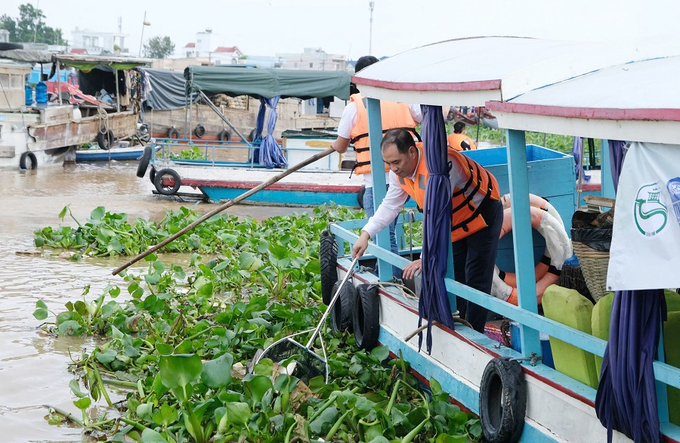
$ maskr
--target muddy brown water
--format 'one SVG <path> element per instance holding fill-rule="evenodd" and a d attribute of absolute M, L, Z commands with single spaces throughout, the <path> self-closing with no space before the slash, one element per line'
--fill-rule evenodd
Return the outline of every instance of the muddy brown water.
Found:
<path fill-rule="evenodd" d="M 52 312 L 62 312 L 66 302 L 79 300 L 86 284 L 92 286 L 87 300 L 95 299 L 108 284 L 121 284 L 123 279 L 111 275 L 111 271 L 128 259 L 87 259 L 75 262 L 59 258 L 57 253 L 36 249 L 33 244 L 33 231 L 46 226 L 77 226 L 68 216 L 62 221 L 57 217 L 63 207 L 69 205 L 76 219 L 83 223 L 96 206 L 103 206 L 109 211 L 126 213 L 135 218 L 139 217 L 160 220 L 168 209 L 194 206 L 200 214 L 214 209 L 215 205 L 152 195 L 153 186 L 147 178 L 136 178 L 137 162 L 113 162 L 97 164 L 74 164 L 39 169 L 31 171 L 0 170 L 0 234 L 0 375 L 0 428 L 3 442 L 71 442 L 92 441 L 82 437 L 81 428 L 64 425 L 56 426 L 48 424 L 46 405 L 53 405 L 80 417 L 80 412 L 73 404 L 75 397 L 67 386 L 74 376 L 67 370 L 71 354 L 79 355 L 83 348 L 91 350 L 94 345 L 93 339 L 49 336 L 41 332 L 41 323 L 32 316 L 36 301 L 43 300 Z M 257 219 L 280 214 L 299 213 L 310 209 L 236 205 L 226 211 L 239 216 L 249 215 Z M 55 320 L 52 314 L 47 320 Z"/>

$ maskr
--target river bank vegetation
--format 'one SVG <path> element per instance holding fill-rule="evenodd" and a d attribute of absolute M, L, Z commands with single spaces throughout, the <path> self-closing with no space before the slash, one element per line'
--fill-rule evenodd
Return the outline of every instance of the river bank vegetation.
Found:
<path fill-rule="evenodd" d="M 56 313 L 42 301 L 37 302 L 34 317 L 45 321 L 44 328 L 57 335 L 83 335 L 96 337 L 98 346 L 73 356 L 71 389 L 79 415 L 50 407 L 49 421 L 58 425 L 68 420 L 77 423 L 93 438 L 114 441 L 173 442 L 285 442 L 308 441 L 379 442 L 453 442 L 480 441 L 481 429 L 478 419 L 454 406 L 437 381 L 431 378 L 428 389 L 411 374 L 408 363 L 379 346 L 368 352 L 358 349 L 352 334 L 322 329 L 330 371 L 328 384 L 321 376 L 304 382 L 267 358 L 246 371 L 256 352 L 284 336 L 315 327 L 326 307 L 320 302 L 319 234 L 332 221 L 363 217 L 363 213 L 334 206 L 321 206 L 313 214 L 273 217 L 261 222 L 225 215 L 214 217 L 146 259 L 146 266 L 125 272 L 119 284 L 109 286 L 100 294 L 91 294 L 87 285 L 80 300 L 70 301 Z M 110 213 L 100 206 L 82 223 L 75 221 L 77 227 L 47 227 L 35 232 L 35 246 L 74 251 L 76 259 L 88 256 L 129 256 L 138 254 L 197 219 L 200 215 L 186 207 L 170 213 L 159 223 L 141 219 L 131 220 L 126 214 Z M 173 252 L 189 253 L 188 265 L 166 264 L 162 259 Z M 66 207 L 59 216 L 66 217 L 70 211 Z"/>

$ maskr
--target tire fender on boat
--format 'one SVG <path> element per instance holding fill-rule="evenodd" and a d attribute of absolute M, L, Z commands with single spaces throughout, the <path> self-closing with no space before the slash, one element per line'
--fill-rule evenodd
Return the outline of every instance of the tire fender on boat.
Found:
<path fill-rule="evenodd" d="M 370 350 L 377 346 L 380 327 L 379 304 L 379 297 L 376 285 L 361 284 L 356 287 L 356 293 L 353 304 L 353 315 L 352 322 L 357 346 L 366 350 Z"/>
<path fill-rule="evenodd" d="M 337 272 L 337 265 L 338 245 L 333 235 L 327 229 L 321 232 L 319 257 L 320 259 L 320 274 L 321 284 L 322 300 L 325 305 L 329 304 L 332 298 L 334 285 L 338 279 Z"/>
<path fill-rule="evenodd" d="M 178 139 L 180 135 L 178 130 L 173 126 L 167 130 L 167 137 L 173 139 Z"/>
<path fill-rule="evenodd" d="M 202 124 L 198 124 L 194 129 L 194 135 L 199 138 L 202 138 L 205 134 L 206 131 L 204 126 Z"/>
<path fill-rule="evenodd" d="M 218 133 L 217 138 L 220 141 L 229 141 L 231 137 L 231 133 L 227 130 L 225 129 Z"/>
<path fill-rule="evenodd" d="M 536 206 L 530 206 L 531 226 L 543 236 L 546 242 L 546 249 L 542 258 L 535 267 L 535 275 L 537 298 L 537 303 L 541 304 L 544 291 L 549 286 L 558 282 L 560 273 L 564 262 L 573 255 L 571 242 L 560 220 L 553 217 L 549 211 L 541 209 Z M 516 277 L 514 273 L 506 273 L 496 268 L 494 274 L 491 295 L 515 305 L 517 305 Z M 500 235 L 501 237 L 512 230 L 512 216 L 510 208 L 505 208 L 504 213 L 503 224 Z"/>
<path fill-rule="evenodd" d="M 330 315 L 331 319 L 331 327 L 334 332 L 343 332 L 346 330 L 353 333 L 352 316 L 353 308 L 352 304 L 356 295 L 356 290 L 350 278 L 340 289 L 341 281 L 336 281 L 333 287 L 333 294 L 340 290 L 340 293 L 338 298 L 334 304 Z"/>
<path fill-rule="evenodd" d="M 108 150 L 112 147 L 114 140 L 114 133 L 110 130 L 105 130 L 104 132 L 100 131 L 97 133 L 96 140 L 100 148 L 104 150 Z"/>
<path fill-rule="evenodd" d="M 147 171 L 152 154 L 152 150 L 151 146 L 146 146 L 140 159 L 136 173 L 137 177 L 143 178 Z"/>
<path fill-rule="evenodd" d="M 21 170 L 32 169 L 37 169 L 38 164 L 37 159 L 34 153 L 29 151 L 26 151 L 21 154 L 19 162 L 19 166 Z M 27 168 L 27 158 L 30 162 L 30 166 L 31 167 Z"/>
<path fill-rule="evenodd" d="M 172 195 L 176 193 L 179 189 L 181 185 L 181 180 L 178 173 L 172 169 L 168 168 L 160 170 L 156 172 L 154 179 L 154 184 L 158 192 L 163 195 Z M 171 182 L 166 184 L 166 181 L 170 181 Z"/>
<path fill-rule="evenodd" d="M 518 442 L 522 434 L 525 418 L 527 398 L 526 385 L 521 366 L 517 361 L 504 357 L 499 357 L 491 360 L 485 367 L 480 384 L 479 405 L 479 413 L 483 434 L 487 443 L 513 443 Z"/>

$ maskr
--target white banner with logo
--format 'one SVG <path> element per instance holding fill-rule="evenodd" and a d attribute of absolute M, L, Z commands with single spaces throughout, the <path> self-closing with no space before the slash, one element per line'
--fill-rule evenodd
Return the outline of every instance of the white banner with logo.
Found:
<path fill-rule="evenodd" d="M 626 156 L 620 177 L 616 198 L 613 233 L 608 270 L 607 285 L 609 290 L 680 288 L 680 145 L 667 145 L 648 143 L 632 143 Z"/>

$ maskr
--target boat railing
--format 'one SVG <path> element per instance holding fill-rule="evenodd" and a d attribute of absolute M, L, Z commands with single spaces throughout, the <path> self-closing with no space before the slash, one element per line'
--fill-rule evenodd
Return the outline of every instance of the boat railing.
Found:
<path fill-rule="evenodd" d="M 152 145 L 157 146 L 151 162 L 163 161 L 181 165 L 189 165 L 223 167 L 232 167 L 267 168 L 257 161 L 257 152 L 260 146 L 247 141 L 235 141 L 203 140 L 180 138 L 159 138 L 152 140 Z M 284 146 L 282 151 L 289 165 L 294 165 L 321 151 L 326 148 Z M 304 170 L 338 171 L 342 169 L 341 161 L 342 157 L 337 154 L 332 154 L 304 168 Z M 172 155 L 179 150 L 187 150 L 195 147 L 199 148 L 203 154 L 203 159 L 184 159 Z M 246 161 L 234 160 L 242 157 L 247 157 Z"/>
<path fill-rule="evenodd" d="M 539 332 L 560 340 L 599 357 L 603 357 L 607 342 L 594 336 L 545 317 L 540 314 L 506 302 L 457 282 L 448 276 L 445 280 L 446 290 L 454 307 L 456 295 L 486 308 L 495 313 L 518 323 L 523 357 L 527 359 L 531 358 L 532 350 L 540 349 Z M 654 374 L 657 381 L 657 394 L 662 425 L 662 431 L 666 432 L 672 426 L 674 436 L 680 434 L 680 428 L 668 423 L 668 416 L 666 386 L 680 388 L 680 369 L 665 363 L 663 359 L 663 340 L 660 340 L 658 358 L 653 362 Z M 337 240 L 339 258 L 347 254 L 346 242 L 351 246 L 359 237 L 353 231 L 363 227 L 367 220 L 351 220 L 331 224 L 330 230 Z M 380 261 L 403 269 L 409 260 L 380 247 L 376 243 L 370 242 L 366 252 Z M 591 401 L 595 400 L 595 390 L 570 377 Z M 391 272 L 390 266 L 381 266 L 380 270 L 386 269 Z M 404 223 L 405 217 L 398 219 L 399 224 Z"/>

